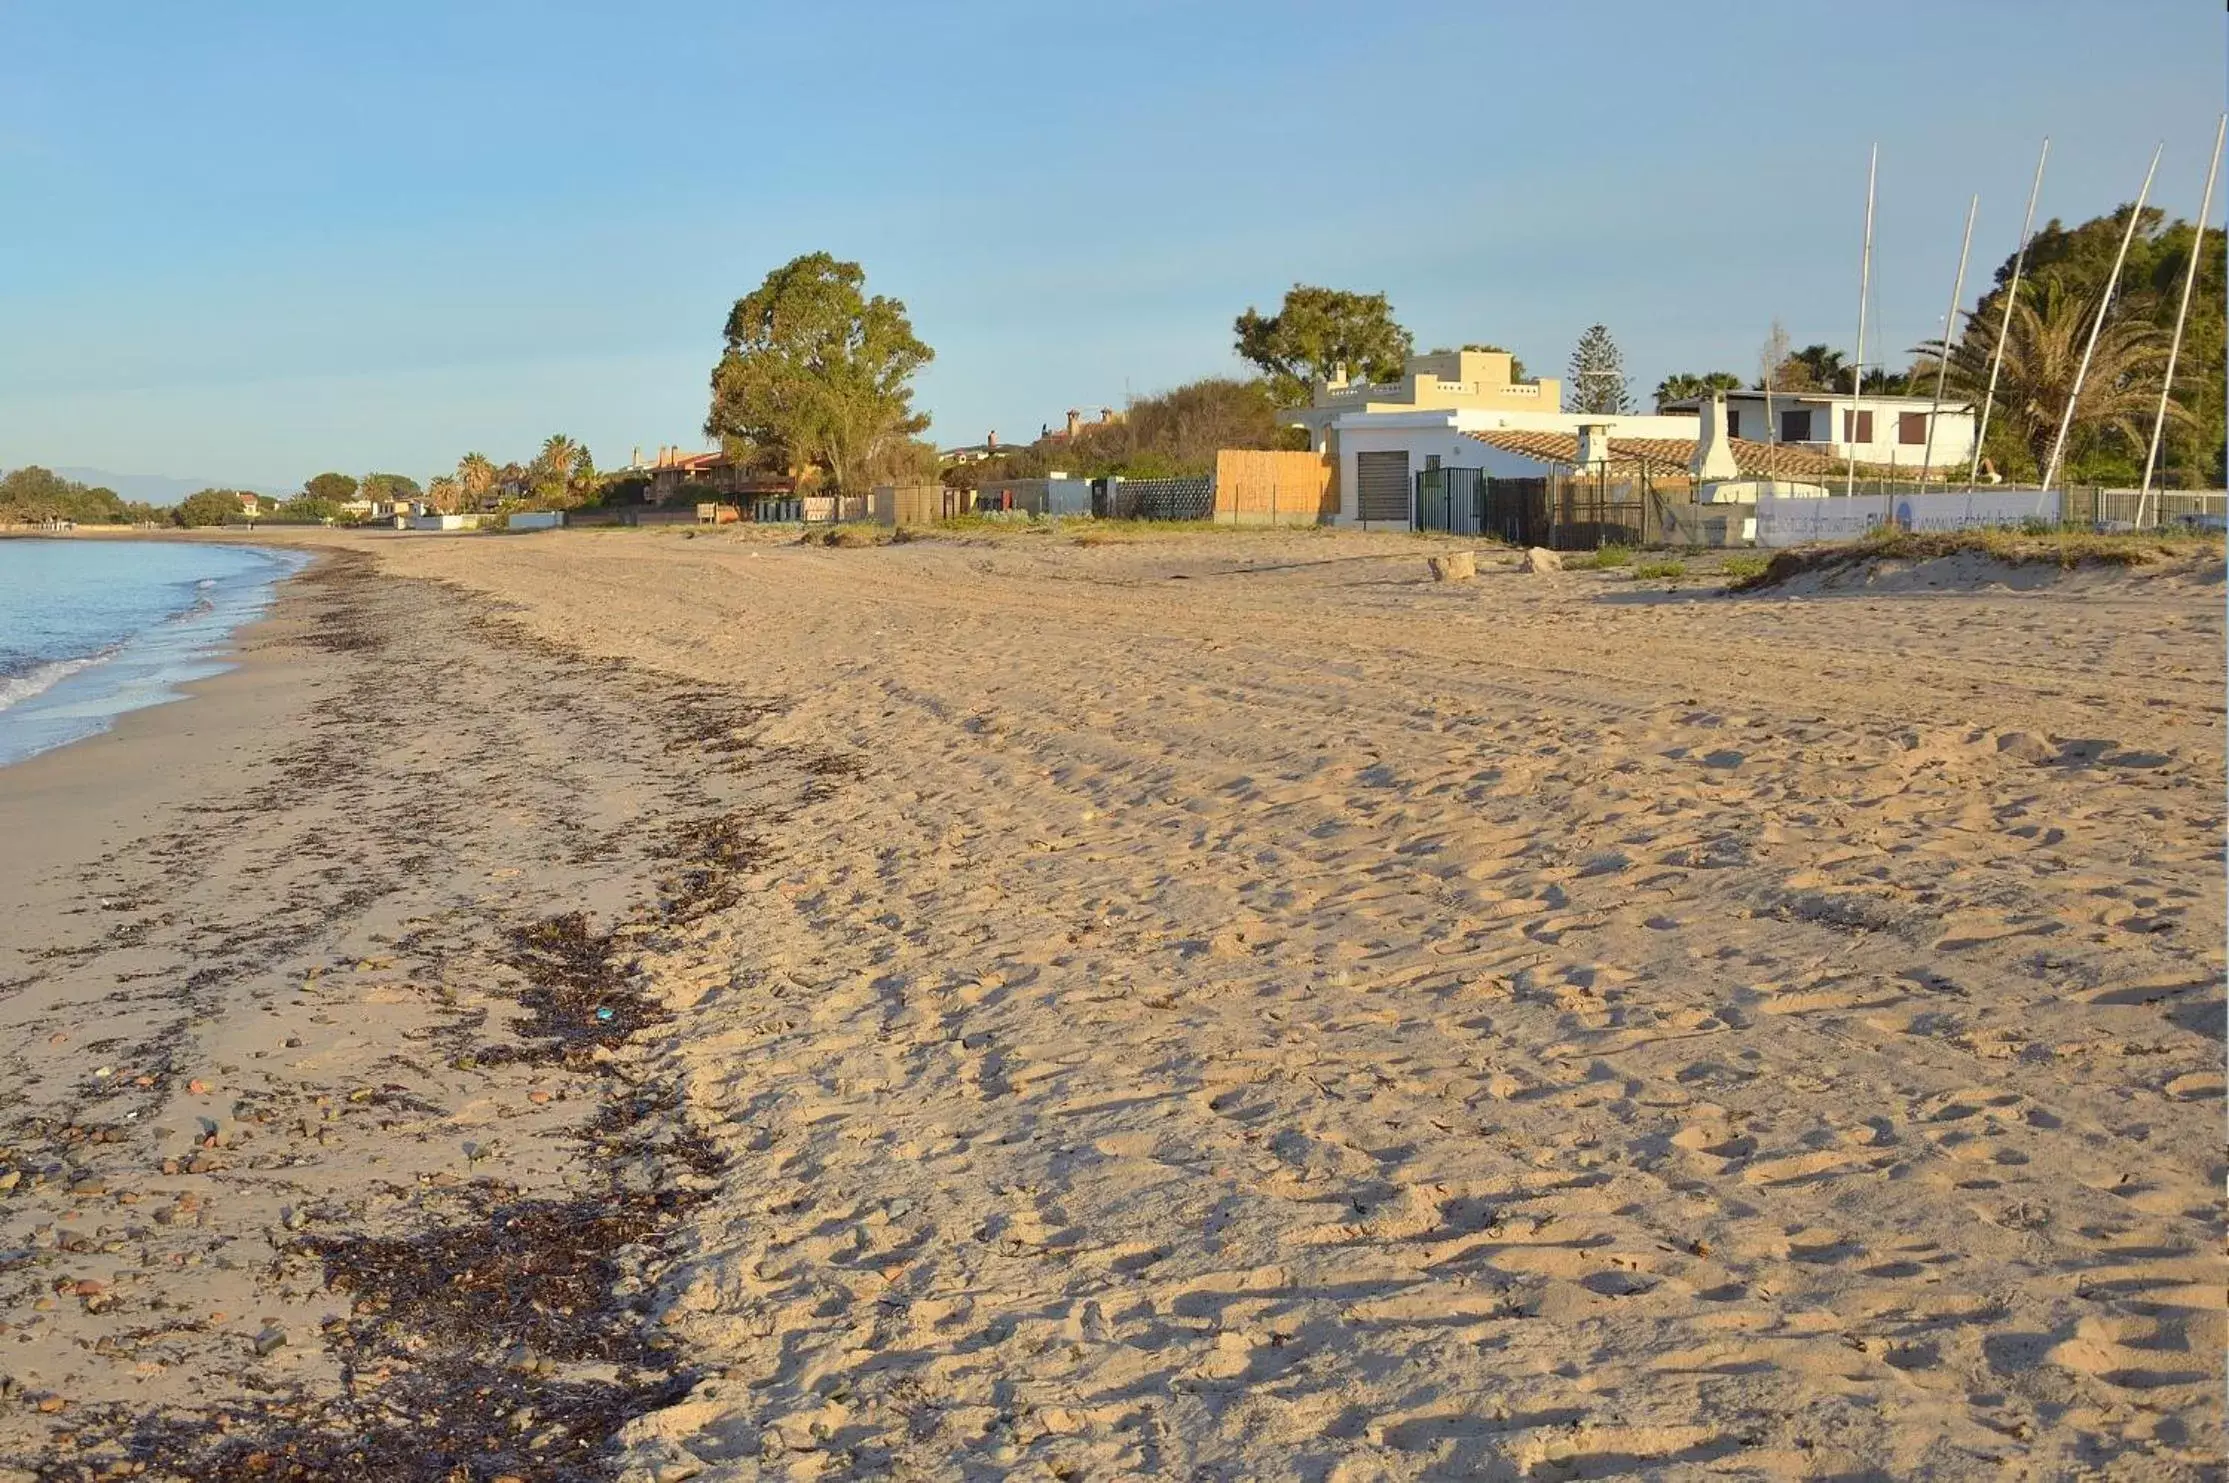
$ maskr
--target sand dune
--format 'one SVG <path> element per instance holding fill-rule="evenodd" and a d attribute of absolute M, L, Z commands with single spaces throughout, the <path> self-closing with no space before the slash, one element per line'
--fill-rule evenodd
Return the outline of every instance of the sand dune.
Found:
<path fill-rule="evenodd" d="M 1577 574 L 1433 585 L 1411 538 L 1248 535 L 1081 547 L 1055 537 L 826 551 L 731 538 L 582 533 L 535 539 L 366 542 L 395 585 L 489 614 L 490 674 L 448 687 L 450 713 L 497 716 L 542 693 L 549 719 L 487 726 L 518 763 L 465 747 L 487 806 L 423 826 L 432 850 L 479 839 L 471 870 L 514 869 L 531 892 L 476 888 L 449 854 L 396 880 L 383 912 L 479 911 L 448 948 L 450 969 L 497 954 L 486 930 L 563 905 L 636 927 L 628 979 L 667 1010 L 616 1062 L 705 1153 L 686 1204 L 628 1267 L 681 1378 L 617 1435 L 638 1478 L 1043 1477 L 2209 1477 L 2222 1467 L 2222 614 L 2207 573 L 2029 591 L 1729 599 Z M 754 820 L 731 890 L 682 917 L 640 918 L 662 866 L 648 836 L 720 817 Z M 442 1075 L 444 1104 L 524 1094 L 486 1069 Z M 575 1191 L 586 1176 L 522 1137 L 510 1158 Z M 405 755 L 441 728 L 432 700 L 388 723 Z"/>

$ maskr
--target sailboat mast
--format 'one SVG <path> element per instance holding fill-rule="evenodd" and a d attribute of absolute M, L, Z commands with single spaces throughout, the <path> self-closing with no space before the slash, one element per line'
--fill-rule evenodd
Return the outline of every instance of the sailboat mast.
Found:
<path fill-rule="evenodd" d="M 2085 346 L 2038 493 L 2038 511 L 2056 479 L 2094 350 L 2110 308 L 2132 239 L 2141 217 L 2163 147 L 2162 143 L 2155 151 L 2124 231 L 2111 274 L 2100 300 Z"/>
<path fill-rule="evenodd" d="M 2217 128 L 2216 144 L 2210 160 L 2169 354 L 2163 376 L 2158 407 L 2148 447 L 2135 523 L 2142 529 L 2149 504 L 2154 472 L 2186 319 L 2202 255 L 2203 245 L 2225 134 L 2229 134 L 2229 114 L 2224 114 Z"/>
<path fill-rule="evenodd" d="M 2045 136 L 2031 186 L 2014 263 L 2013 273 L 2004 295 L 1998 339 L 1993 353 L 1987 388 L 1979 414 L 1969 472 L 1968 489 L 1970 493 L 1978 479 L 1978 471 L 2006 347 L 2010 319 L 2016 304 L 2041 183 L 2051 141 Z"/>
<path fill-rule="evenodd" d="M 1951 342 L 1956 332 L 1956 322 L 1978 206 L 1978 193 L 1970 201 L 1950 306 L 1945 320 L 1937 382 L 1928 422 L 1921 477 L 1922 485 L 1931 477 L 1933 447 L 1946 384 Z"/>
<path fill-rule="evenodd" d="M 1853 394 L 1846 437 L 1850 447 L 1845 489 L 1846 497 L 1853 495 L 1856 463 L 1856 439 L 1861 401 L 1865 346 L 1866 314 L 1870 291 L 1870 267 L 1873 244 L 1875 189 L 1878 149 L 1877 143 L 1870 149 L 1864 235 L 1861 259 L 1861 280 L 1856 349 L 1856 363 L 1853 368 Z"/>

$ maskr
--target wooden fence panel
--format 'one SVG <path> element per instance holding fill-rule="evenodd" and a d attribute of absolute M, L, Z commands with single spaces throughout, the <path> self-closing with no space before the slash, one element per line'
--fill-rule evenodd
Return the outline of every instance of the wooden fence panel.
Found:
<path fill-rule="evenodd" d="M 1315 524 L 1338 513 L 1327 459 L 1309 451 L 1234 450 L 1219 450 L 1215 469 L 1213 518 L 1239 523 Z"/>

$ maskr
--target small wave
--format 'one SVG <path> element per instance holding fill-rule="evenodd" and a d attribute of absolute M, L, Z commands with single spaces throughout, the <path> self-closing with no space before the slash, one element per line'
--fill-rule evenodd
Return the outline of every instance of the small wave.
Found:
<path fill-rule="evenodd" d="M 113 653 L 113 648 L 98 654 L 45 662 L 17 675 L 0 677 L 0 710 L 4 710 L 45 691 L 68 676 L 100 662 Z"/>

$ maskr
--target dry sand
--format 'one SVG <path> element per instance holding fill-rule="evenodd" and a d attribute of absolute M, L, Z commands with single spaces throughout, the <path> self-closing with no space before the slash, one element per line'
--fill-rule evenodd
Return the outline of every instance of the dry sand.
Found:
<path fill-rule="evenodd" d="M 0 1453 L 17 1465 L 138 1456 L 156 1477 L 590 1477 L 608 1441 L 633 1478 L 2219 1477 L 2222 1466 L 2223 627 L 2220 565 L 2027 590 L 1881 591 L 1732 599 L 1583 574 L 1432 584 L 1413 538 L 1251 534 L 1078 547 L 1057 536 L 832 551 L 679 533 L 575 532 L 515 539 L 341 539 L 208 695 L 0 775 L 5 901 L 0 1040 L 10 1058 Z"/>

